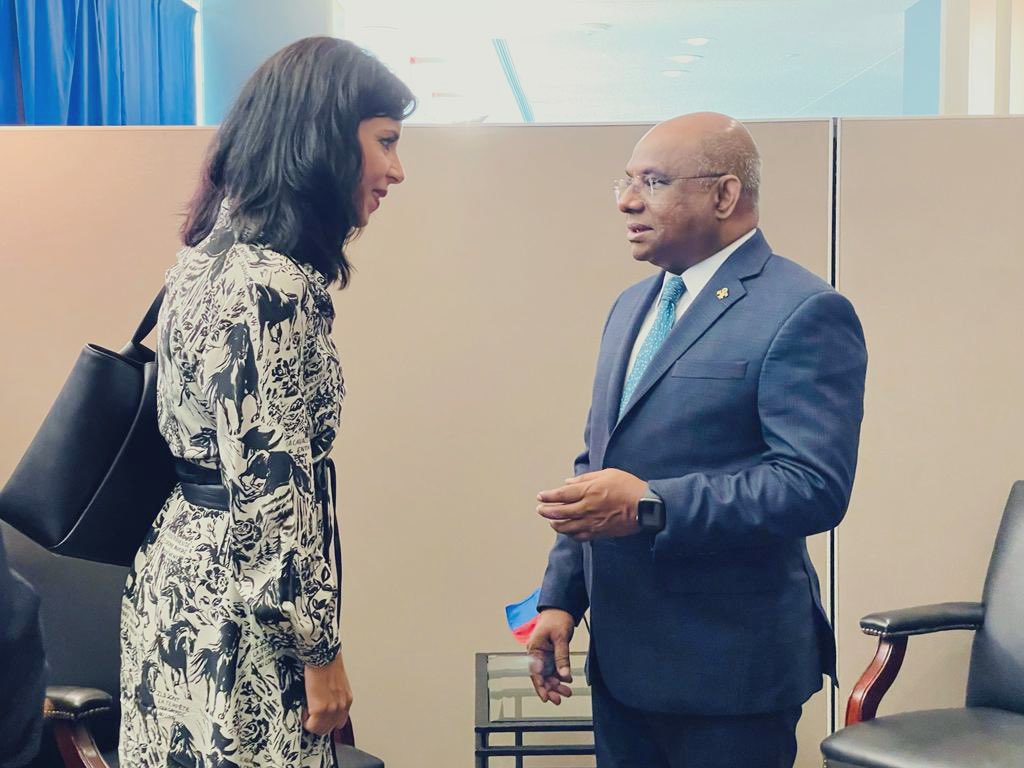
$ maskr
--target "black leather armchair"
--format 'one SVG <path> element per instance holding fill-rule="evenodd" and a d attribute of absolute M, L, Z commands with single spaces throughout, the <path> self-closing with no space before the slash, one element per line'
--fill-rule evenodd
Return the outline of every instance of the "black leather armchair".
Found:
<path fill-rule="evenodd" d="M 945 603 L 867 615 L 859 622 L 865 633 L 879 636 L 878 652 L 854 688 L 847 706 L 846 727 L 821 743 L 826 768 L 1021 768 L 1024 764 L 1024 482 L 1018 481 L 1012 488 L 997 536 L 986 579 L 982 603 Z M 915 711 L 875 718 L 878 704 L 895 679 L 902 663 L 909 636 L 964 629 L 975 631 L 964 708 Z"/>
<path fill-rule="evenodd" d="M 61 683 L 47 687 L 44 711 L 46 725 L 41 751 L 29 768 L 116 768 L 119 713 L 119 617 L 121 596 L 128 569 L 52 555 L 5 524 L 3 535 L 7 542 L 11 566 L 32 584 L 41 599 L 41 612 L 50 683 Z M 382 760 L 355 748 L 351 723 L 335 734 L 340 768 L 385 768 Z"/>

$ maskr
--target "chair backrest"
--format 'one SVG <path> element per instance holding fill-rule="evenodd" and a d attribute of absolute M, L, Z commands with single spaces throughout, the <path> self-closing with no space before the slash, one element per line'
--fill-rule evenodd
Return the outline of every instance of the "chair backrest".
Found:
<path fill-rule="evenodd" d="M 5 524 L 2 532 L 7 544 L 10 566 L 32 585 L 41 599 L 41 614 L 48 668 L 48 684 L 93 687 L 108 691 L 118 702 L 119 680 L 119 637 L 120 601 L 128 569 L 54 555 Z"/>
<path fill-rule="evenodd" d="M 1012 487 L 997 535 L 984 589 L 985 616 L 984 625 L 976 634 L 972 651 L 966 698 L 967 706 L 995 707 L 1024 714 L 1024 481 L 1018 481 Z"/>

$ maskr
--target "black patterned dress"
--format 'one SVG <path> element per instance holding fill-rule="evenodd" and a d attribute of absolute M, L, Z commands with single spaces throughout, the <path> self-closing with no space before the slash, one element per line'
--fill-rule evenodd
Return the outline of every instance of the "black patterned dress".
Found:
<path fill-rule="evenodd" d="M 121 723 L 120 764 L 123 768 L 164 766 L 282 768 L 330 765 L 329 741 L 303 730 L 304 664 L 323 665 L 337 655 L 340 573 L 334 563 L 334 515 L 323 515 L 323 486 L 315 477 L 334 441 L 344 390 L 336 349 L 330 336 L 334 308 L 322 275 L 271 250 L 235 242 L 226 203 L 210 236 L 195 248 L 184 248 L 166 277 L 167 291 L 158 324 L 158 409 L 160 429 L 176 457 L 219 471 L 229 499 L 226 511 L 189 503 L 176 485 L 139 552 L 127 580 L 122 606 Z"/>

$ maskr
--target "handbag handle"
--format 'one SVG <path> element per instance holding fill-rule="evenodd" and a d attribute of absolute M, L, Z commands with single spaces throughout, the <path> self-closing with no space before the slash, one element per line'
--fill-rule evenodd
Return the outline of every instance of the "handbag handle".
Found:
<path fill-rule="evenodd" d="M 166 290 L 166 286 L 163 286 L 152 303 L 146 314 L 140 323 L 131 340 L 132 345 L 139 345 L 149 334 L 155 326 Z"/>

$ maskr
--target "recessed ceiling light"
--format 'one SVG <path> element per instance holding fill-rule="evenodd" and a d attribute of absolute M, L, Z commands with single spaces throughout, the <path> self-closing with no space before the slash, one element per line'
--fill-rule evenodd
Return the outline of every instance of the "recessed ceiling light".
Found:
<path fill-rule="evenodd" d="M 674 62 L 681 64 L 686 64 L 691 63 L 702 58 L 702 56 L 695 54 L 685 54 L 668 57 Z"/>
<path fill-rule="evenodd" d="M 689 70 L 673 69 L 669 69 L 667 70 L 663 70 L 661 74 L 666 77 L 671 78 L 676 78 L 680 77 L 685 74 Z"/>
<path fill-rule="evenodd" d="M 695 46 L 702 46 L 706 45 L 710 42 L 710 38 L 704 37 L 691 37 L 686 40 L 687 44 Z"/>

